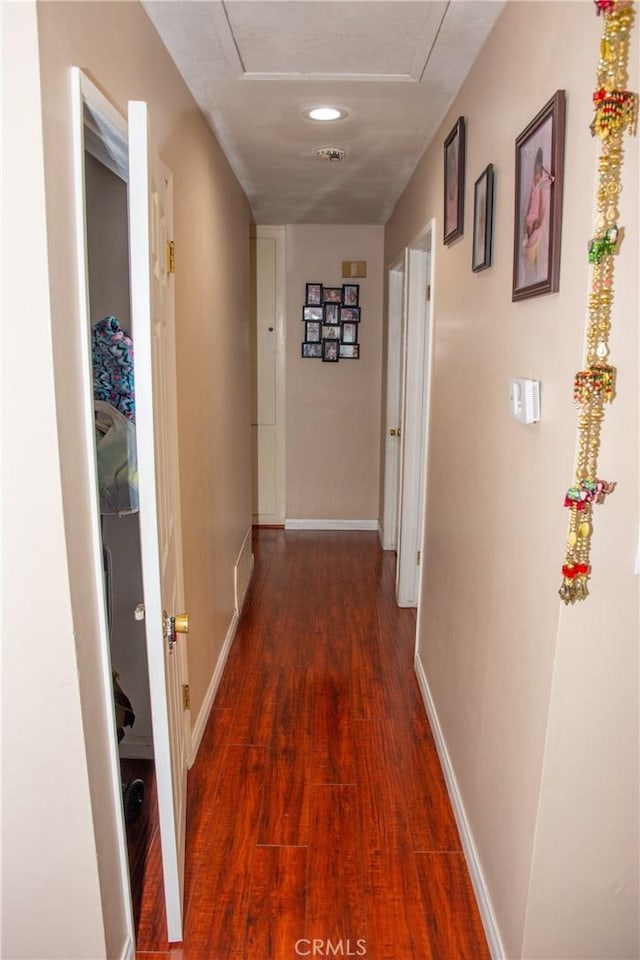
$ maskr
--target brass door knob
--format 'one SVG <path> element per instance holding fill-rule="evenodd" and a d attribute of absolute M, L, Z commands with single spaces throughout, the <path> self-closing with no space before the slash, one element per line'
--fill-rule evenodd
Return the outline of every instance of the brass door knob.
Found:
<path fill-rule="evenodd" d="M 175 616 L 175 631 L 178 633 L 187 634 L 189 630 L 189 616 L 186 612 Z"/>

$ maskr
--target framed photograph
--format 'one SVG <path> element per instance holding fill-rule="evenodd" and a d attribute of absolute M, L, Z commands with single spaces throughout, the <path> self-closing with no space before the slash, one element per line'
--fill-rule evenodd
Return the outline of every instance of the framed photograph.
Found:
<path fill-rule="evenodd" d="M 309 343 L 321 343 L 321 323 L 318 321 L 307 321 L 305 325 L 305 341 Z"/>
<path fill-rule="evenodd" d="M 518 300 L 558 291 L 559 283 L 564 152 L 565 90 L 558 90 L 517 138 L 515 146 L 515 193 L 513 281 L 512 300 Z"/>
<path fill-rule="evenodd" d="M 342 324 L 342 333 L 341 340 L 343 344 L 356 344 L 358 340 L 357 330 L 358 332 L 358 324 L 351 322 Z"/>
<path fill-rule="evenodd" d="M 342 291 L 342 303 L 346 306 L 358 306 L 359 302 L 359 284 L 343 284 Z"/>
<path fill-rule="evenodd" d="M 329 303 L 325 303 L 324 308 L 324 324 L 330 324 L 339 323 L 340 319 L 340 304 L 331 302 Z"/>
<path fill-rule="evenodd" d="M 301 354 L 303 358 L 316 358 L 321 359 L 323 355 L 322 347 L 322 343 L 302 343 L 302 352 Z"/>
<path fill-rule="evenodd" d="M 323 306 L 303 306 L 303 311 L 302 318 L 305 322 L 310 321 L 318 321 L 322 322 L 323 318 Z"/>
<path fill-rule="evenodd" d="M 489 164 L 476 181 L 474 187 L 474 210 L 472 260 L 472 272 L 478 272 L 490 267 L 492 260 L 492 237 L 494 176 L 493 165 Z"/>
<path fill-rule="evenodd" d="M 340 359 L 360 359 L 360 344 L 352 344 L 340 343 L 339 354 Z"/>
<path fill-rule="evenodd" d="M 306 292 L 305 301 L 306 305 L 313 306 L 322 305 L 323 301 L 323 285 L 320 283 L 306 283 Z"/>
<path fill-rule="evenodd" d="M 338 362 L 339 358 L 339 344 L 337 340 L 324 340 L 322 344 L 322 360 L 326 362 Z"/>
<path fill-rule="evenodd" d="M 340 336 L 341 328 L 339 324 L 334 325 L 322 325 L 322 340 L 340 340 Z"/>
<path fill-rule="evenodd" d="M 360 307 L 345 307 L 343 306 L 340 311 L 340 321 L 343 323 L 358 323 L 360 320 Z"/>
<path fill-rule="evenodd" d="M 336 303 L 340 304 L 342 301 L 342 287 L 323 287 L 323 303 Z"/>
<path fill-rule="evenodd" d="M 443 240 L 446 246 L 463 235 L 464 227 L 465 154 L 465 117 L 459 117 L 444 143 L 444 235 Z"/>

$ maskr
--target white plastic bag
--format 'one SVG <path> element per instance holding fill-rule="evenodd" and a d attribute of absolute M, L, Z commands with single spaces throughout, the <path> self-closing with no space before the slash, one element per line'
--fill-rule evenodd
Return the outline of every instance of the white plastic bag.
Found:
<path fill-rule="evenodd" d="M 127 514 L 135 512 L 139 509 L 136 440 L 135 424 L 107 402 L 94 400 L 96 432 L 96 443 L 100 504 L 101 514 Z"/>

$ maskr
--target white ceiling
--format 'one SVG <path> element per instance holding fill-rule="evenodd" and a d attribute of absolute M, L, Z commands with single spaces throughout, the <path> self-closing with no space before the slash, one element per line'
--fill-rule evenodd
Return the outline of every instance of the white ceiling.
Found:
<path fill-rule="evenodd" d="M 144 7 L 214 132 L 249 199 L 256 223 L 337 223 L 384 224 L 451 103 L 503 7 L 502 0 L 226 0 L 146 0 Z M 310 120 L 303 114 L 309 107 L 332 104 L 348 111 L 345 118 L 330 124 Z M 331 161 L 315 157 L 315 149 L 335 146 L 346 151 L 343 161 Z"/>

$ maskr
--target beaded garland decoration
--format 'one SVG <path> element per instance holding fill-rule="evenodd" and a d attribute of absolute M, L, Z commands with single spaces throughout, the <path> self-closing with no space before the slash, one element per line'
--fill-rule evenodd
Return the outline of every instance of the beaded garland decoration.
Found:
<path fill-rule="evenodd" d="M 588 252 L 591 274 L 586 341 L 586 366 L 575 375 L 573 397 L 579 408 L 578 429 L 578 445 L 575 482 L 566 493 L 565 506 L 570 510 L 565 561 L 562 567 L 563 581 L 558 593 L 566 605 L 588 597 L 593 507 L 614 490 L 615 483 L 597 479 L 597 463 L 605 404 L 615 399 L 616 369 L 608 362 L 613 298 L 614 259 L 620 238 L 618 200 L 621 189 L 624 132 L 635 133 L 638 95 L 627 90 L 629 38 L 634 16 L 632 0 L 594 0 L 598 15 L 603 15 L 604 25 L 597 76 L 597 88 L 593 95 L 595 114 L 590 130 L 602 142 L 598 165 L 597 211 L 595 221 L 595 236 L 589 241 Z"/>

